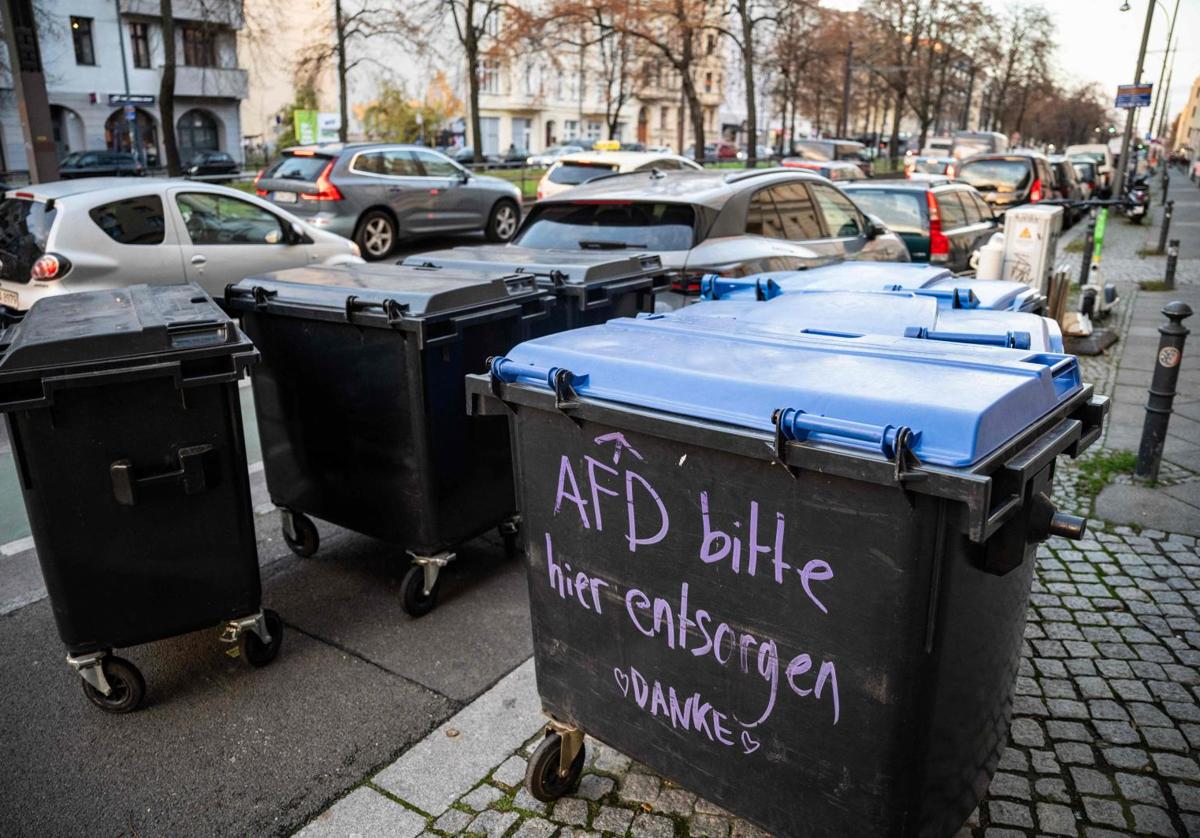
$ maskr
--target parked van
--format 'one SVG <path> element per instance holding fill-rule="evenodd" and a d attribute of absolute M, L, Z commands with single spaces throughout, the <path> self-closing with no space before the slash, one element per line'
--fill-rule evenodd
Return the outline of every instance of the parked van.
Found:
<path fill-rule="evenodd" d="M 959 131 L 954 133 L 951 149 L 951 156 L 959 160 L 981 153 L 997 153 L 1007 151 L 1010 146 L 1006 135 L 996 132 L 968 131 Z"/>

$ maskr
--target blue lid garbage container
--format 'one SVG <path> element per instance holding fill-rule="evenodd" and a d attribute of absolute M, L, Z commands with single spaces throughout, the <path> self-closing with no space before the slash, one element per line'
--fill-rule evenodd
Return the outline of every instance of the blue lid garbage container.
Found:
<path fill-rule="evenodd" d="M 597 324 L 619 317 L 633 316 L 640 312 L 653 312 L 655 295 L 669 290 L 672 273 L 663 266 L 659 256 L 652 254 L 623 254 L 610 251 L 594 251 L 526 248 L 516 245 L 474 245 L 407 256 L 401 264 L 412 266 L 437 267 L 471 272 L 528 274 L 537 278 L 539 284 L 553 291 L 558 301 L 548 317 L 537 326 L 536 333 L 543 334 Z"/>
<path fill-rule="evenodd" d="M 144 286 L 50 297 L 36 303 L 21 322 L 0 332 L 0 412 L 4 412 L 37 553 L 69 664 L 81 675 L 86 696 L 100 708 L 114 713 L 135 710 L 145 691 L 144 679 L 132 663 L 112 655 L 112 651 L 224 623 L 224 639 L 242 643 L 243 658 L 258 666 L 273 660 L 282 640 L 282 623 L 274 612 L 261 609 L 261 588 L 237 383 L 258 355 L 238 326 L 196 285 Z"/>
<path fill-rule="evenodd" d="M 783 335 L 818 332 L 907 336 L 930 340 L 1006 346 L 1049 352 L 1063 352 L 1062 331 L 1055 321 L 1032 313 L 980 308 L 972 291 L 956 287 L 947 289 L 866 293 L 839 291 L 815 291 L 779 296 L 763 303 L 747 301 L 705 301 L 654 317 L 663 317 L 681 322 L 704 321 L 711 327 L 734 331 L 754 330 Z M 943 295 L 951 295 L 956 307 L 945 307 Z"/>
<path fill-rule="evenodd" d="M 546 800 L 568 791 L 581 770 L 584 731 L 733 813 L 779 835 L 953 835 L 978 802 L 1004 747 L 1037 543 L 1052 533 L 1079 538 L 1083 520 L 1059 514 L 1050 498 L 1056 455 L 1075 455 L 1097 438 L 1108 403 L 1080 381 L 1076 359 L 1051 353 L 876 335 L 771 335 L 712 330 L 703 322 L 640 317 L 523 342 L 468 382 L 470 411 L 510 417 L 527 556 L 538 689 L 551 725 L 529 764 L 526 781 L 531 794 Z"/>
<path fill-rule="evenodd" d="M 918 263 L 840 262 L 797 271 L 763 273 L 740 277 L 706 276 L 701 285 L 701 300 L 768 300 L 780 295 L 808 292 L 846 291 L 881 292 L 905 290 L 932 294 L 946 307 L 954 307 L 953 289 L 973 292 L 977 308 L 1044 313 L 1047 301 L 1037 290 L 1021 282 L 998 280 L 979 280 L 968 277 L 957 277 L 944 268 Z"/>
<path fill-rule="evenodd" d="M 464 375 L 485 368 L 486 359 L 527 339 L 555 305 L 553 295 L 531 276 L 377 264 L 288 270 L 244 279 L 226 290 L 226 307 L 237 315 L 263 357 L 252 378 L 266 480 L 272 502 L 282 509 L 284 539 L 298 556 L 312 555 L 320 544 L 311 516 L 390 542 L 408 552 L 414 560 L 402 584 L 402 604 L 411 615 L 425 614 L 436 605 L 441 567 L 454 558 L 457 545 L 498 526 L 511 548 L 515 548 L 516 511 L 507 425 L 495 417 L 468 417 L 464 411 Z"/>

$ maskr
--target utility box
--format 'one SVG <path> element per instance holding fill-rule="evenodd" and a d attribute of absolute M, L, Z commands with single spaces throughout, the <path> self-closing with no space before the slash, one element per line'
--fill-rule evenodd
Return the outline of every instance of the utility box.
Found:
<path fill-rule="evenodd" d="M 1044 295 L 1048 294 L 1050 274 L 1057 259 L 1057 244 L 1062 231 L 1064 210 L 1061 206 L 1039 204 L 1022 206 L 1009 210 L 1005 215 L 1004 250 L 1002 275 L 1005 280 L 1024 282 Z"/>

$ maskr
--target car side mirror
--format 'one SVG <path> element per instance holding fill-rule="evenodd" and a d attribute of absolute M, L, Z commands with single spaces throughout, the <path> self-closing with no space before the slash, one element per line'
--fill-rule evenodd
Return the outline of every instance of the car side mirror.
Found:
<path fill-rule="evenodd" d="M 864 220 L 864 235 L 868 241 L 873 241 L 880 235 L 886 231 L 886 227 L 881 220 L 871 215 L 867 215 Z"/>
<path fill-rule="evenodd" d="M 459 181 L 464 184 L 470 181 L 471 175 L 470 171 L 464 169 L 459 171 Z"/>
<path fill-rule="evenodd" d="M 288 228 L 288 244 L 293 245 L 303 244 L 308 241 L 308 237 L 302 226 L 299 223 L 291 222 Z"/>

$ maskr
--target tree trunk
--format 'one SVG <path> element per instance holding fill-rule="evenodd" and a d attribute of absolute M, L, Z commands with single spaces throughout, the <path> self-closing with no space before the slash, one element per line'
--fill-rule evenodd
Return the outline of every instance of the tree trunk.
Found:
<path fill-rule="evenodd" d="M 338 134 L 339 141 L 343 143 L 347 142 L 348 132 L 348 103 L 347 62 L 345 32 L 345 22 L 343 17 L 341 0 L 335 0 L 336 49 L 337 55 L 337 72 L 339 96 L 339 110 L 340 122 Z"/>
<path fill-rule="evenodd" d="M 902 76 L 900 80 L 901 87 L 895 91 L 895 102 L 889 146 L 889 157 L 895 160 L 899 155 L 899 135 L 903 109 L 905 104 L 905 93 L 903 92 L 907 85 L 907 78 Z"/>
<path fill-rule="evenodd" d="M 742 53 L 747 119 L 747 151 L 746 168 L 751 169 L 757 167 L 757 150 L 758 144 L 756 94 L 754 70 L 754 51 L 752 11 L 749 7 L 749 0 L 739 0 L 742 28 Z"/>
<path fill-rule="evenodd" d="M 466 4 L 464 29 L 465 33 L 464 46 L 467 62 L 469 98 L 470 123 L 474 163 L 483 163 L 481 119 L 479 111 L 480 88 L 479 69 L 479 47 L 473 14 L 474 10 L 472 1 Z"/>
<path fill-rule="evenodd" d="M 164 147 L 168 177 L 179 177 L 182 172 L 180 162 L 174 111 L 175 74 L 176 66 L 176 50 L 172 0 L 161 0 L 161 21 L 164 50 L 164 62 L 160 86 L 159 99 Z"/>

